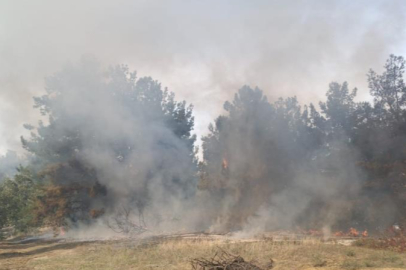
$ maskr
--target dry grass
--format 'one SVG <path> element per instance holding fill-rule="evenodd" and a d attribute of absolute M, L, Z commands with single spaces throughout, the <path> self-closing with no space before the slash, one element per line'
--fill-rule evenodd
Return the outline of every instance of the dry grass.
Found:
<path fill-rule="evenodd" d="M 306 240 L 299 242 L 282 242 L 264 241 L 250 242 L 240 241 L 177 239 L 173 239 L 138 246 L 134 246 L 134 242 L 117 242 L 69 243 L 46 242 L 12 245 L 0 242 L 0 269 L 56 269 L 61 270 L 65 269 L 100 270 L 109 269 L 191 269 L 190 261 L 195 258 L 205 257 L 210 259 L 220 248 L 232 253 L 240 255 L 247 261 L 253 261 L 259 266 L 268 264 L 271 258 L 275 261 L 274 269 L 345 269 L 349 270 L 366 269 L 406 269 L 406 254 L 402 254 L 391 251 L 370 249 L 362 247 L 351 247 L 333 244 L 322 243 L 317 240 Z"/>

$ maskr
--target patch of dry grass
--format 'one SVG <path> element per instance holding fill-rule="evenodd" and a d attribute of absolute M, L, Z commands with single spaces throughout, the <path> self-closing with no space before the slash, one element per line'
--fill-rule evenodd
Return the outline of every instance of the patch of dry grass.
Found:
<path fill-rule="evenodd" d="M 191 269 L 190 261 L 195 258 L 211 258 L 220 247 L 230 253 L 240 255 L 247 261 L 253 261 L 259 266 L 267 264 L 271 258 L 275 261 L 274 269 L 346 269 L 350 270 L 365 269 L 406 269 L 406 255 L 388 251 L 323 243 L 317 240 L 311 239 L 299 242 L 286 242 L 258 241 L 254 242 L 240 241 L 177 239 L 172 239 L 159 242 L 135 246 L 133 242 L 62 243 L 53 243 L 23 247 L 18 249 L 1 249 L 6 246 L 0 244 L 0 269 L 39 269 L 50 270 L 77 269 L 88 270 L 101 269 Z"/>

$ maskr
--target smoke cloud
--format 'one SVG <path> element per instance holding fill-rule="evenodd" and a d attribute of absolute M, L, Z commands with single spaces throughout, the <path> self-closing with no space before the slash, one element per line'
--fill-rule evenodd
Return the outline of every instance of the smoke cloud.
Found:
<path fill-rule="evenodd" d="M 365 71 L 371 68 L 378 70 L 389 53 L 402 54 L 404 46 L 405 5 L 402 0 L 382 1 L 336 1 L 332 3 L 324 1 L 234 1 L 121 1 L 44 1 L 40 3 L 29 1 L 1 1 L 0 6 L 0 116 L 1 152 L 11 149 L 22 152 L 18 136 L 28 133 L 21 127 L 23 123 L 36 121 L 41 116 L 32 109 L 32 96 L 43 93 L 44 78 L 52 74 L 64 64 L 77 61 L 82 55 L 93 54 L 105 65 L 125 63 L 143 75 L 153 76 L 174 91 L 180 99 L 185 99 L 195 105 L 197 135 L 206 134 L 208 125 L 216 115 L 222 112 L 221 106 L 237 89 L 246 84 L 261 87 L 270 99 L 295 95 L 303 102 L 318 100 L 322 97 L 329 82 L 347 80 L 361 88 L 361 98 L 365 93 Z"/>
<path fill-rule="evenodd" d="M 194 122 L 191 109 L 185 102 L 175 102 L 173 94 L 161 88 L 160 84 L 148 77 L 139 78 L 124 66 L 111 67 L 107 69 L 101 68 L 94 59 L 84 58 L 79 64 L 69 65 L 59 72 L 47 79 L 45 96 L 35 98 L 35 105 L 49 121 L 28 128 L 34 131 L 30 136 L 22 139 L 24 147 L 35 156 L 31 166 L 38 171 L 44 181 L 62 190 L 59 194 L 66 197 L 69 209 L 76 209 L 69 212 L 69 221 L 88 221 L 101 213 L 111 214 L 123 207 L 144 218 L 144 212 L 153 215 L 147 219 L 154 223 L 166 221 L 168 213 L 176 216 L 177 209 L 188 209 L 187 201 L 195 194 L 197 182 L 197 171 L 194 149 L 195 136 L 191 132 Z M 53 198 L 54 191 L 50 188 L 47 196 Z M 55 200 L 51 200 L 43 205 L 44 210 Z M 59 225 L 65 225 L 63 219 Z"/>

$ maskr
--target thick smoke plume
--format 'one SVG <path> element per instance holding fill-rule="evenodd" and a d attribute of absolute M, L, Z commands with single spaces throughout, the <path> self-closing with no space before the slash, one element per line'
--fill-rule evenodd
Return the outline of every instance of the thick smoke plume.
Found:
<path fill-rule="evenodd" d="M 405 198 L 404 147 L 406 138 L 405 133 L 406 86 L 403 80 L 406 62 L 403 58 L 391 55 L 385 65 L 385 70 L 381 75 L 371 70 L 368 75 L 369 88 L 374 100 L 372 104 L 368 102 L 356 102 L 357 89 L 350 90 L 348 84 L 331 83 L 326 94 L 327 100 L 319 103 L 320 110 L 313 105 L 300 106 L 296 98 L 283 99 L 270 103 L 259 89 L 246 86 L 240 89 L 231 102 L 226 102 L 224 108 L 229 114 L 217 118 L 208 135 L 203 140 L 204 161 L 201 165 L 201 177 L 200 188 L 207 191 L 211 197 L 213 219 L 217 220 L 213 230 L 239 230 L 243 229 L 268 230 L 279 228 L 302 229 L 323 228 L 327 231 L 342 230 L 352 227 L 367 229 L 374 232 L 381 231 L 396 222 L 405 226 L 404 208 Z"/>
<path fill-rule="evenodd" d="M 191 134 L 193 127 L 192 107 L 188 107 L 185 102 L 175 102 L 173 94 L 161 88 L 160 84 L 150 78 L 137 78 L 135 73 L 130 73 L 126 66 L 117 66 L 103 71 L 94 60 L 85 59 L 78 65 L 68 66 L 59 73 L 47 79 L 46 94 L 35 99 L 37 107 L 43 115 L 49 118 L 46 124 L 40 122 L 38 127 L 26 125 L 32 132 L 31 137 L 22 139 L 24 147 L 36 156 L 32 164 L 46 180 L 56 187 L 63 187 L 62 196 L 66 196 L 72 187 L 75 192 L 67 196 L 65 206 L 70 221 L 85 221 L 104 213 L 109 214 L 123 206 L 143 217 L 145 210 L 155 215 L 148 220 L 165 221 L 165 212 L 175 216 L 178 208 L 187 206 L 186 200 L 194 196 L 197 179 L 194 149 L 195 136 Z M 43 207 L 48 207 L 49 201 Z M 49 193 L 48 197 L 54 196 Z"/>
<path fill-rule="evenodd" d="M 338 224 L 340 218 L 344 218 L 347 226 L 354 225 L 348 223 L 348 216 L 352 210 L 352 205 L 347 204 L 349 200 L 359 195 L 360 186 L 363 180 L 363 175 L 356 165 L 357 151 L 348 144 L 348 135 L 344 133 L 341 138 L 326 138 L 320 124 L 328 127 L 333 134 L 338 132 L 331 129 L 341 129 L 339 124 L 333 123 L 337 115 L 327 115 L 327 120 L 320 116 L 312 105 L 303 109 L 295 98 L 281 99 L 271 105 L 260 90 L 243 87 L 236 95 L 232 103 L 226 102 L 225 109 L 229 112 L 229 116 L 218 118 L 208 137 L 203 138 L 204 160 L 202 175 L 202 189 L 208 189 L 213 197 L 213 210 L 218 217 L 218 223 L 214 225 L 213 230 L 235 230 L 248 229 L 267 230 L 274 229 L 319 228 Z M 331 84 L 332 90 L 340 91 L 340 84 Z M 331 104 L 323 104 L 329 109 Z M 351 222 L 360 222 L 354 218 Z M 349 91 L 345 84 L 344 91 Z"/>

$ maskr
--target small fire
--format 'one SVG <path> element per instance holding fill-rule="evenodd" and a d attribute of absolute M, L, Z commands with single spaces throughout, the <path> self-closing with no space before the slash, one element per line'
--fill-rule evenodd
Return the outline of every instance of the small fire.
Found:
<path fill-rule="evenodd" d="M 65 231 L 64 227 L 61 227 L 60 230 L 60 235 L 63 236 L 65 235 Z"/>
<path fill-rule="evenodd" d="M 228 167 L 228 162 L 226 158 L 223 158 L 222 161 L 222 165 L 223 169 L 227 169 Z"/>
<path fill-rule="evenodd" d="M 335 231 L 334 236 L 338 237 L 342 237 L 346 235 L 344 232 L 340 231 L 337 232 L 336 233 Z"/>
<path fill-rule="evenodd" d="M 338 231 L 334 233 L 334 236 L 339 237 L 343 237 L 347 236 L 352 237 L 368 237 L 368 232 L 369 231 L 365 230 L 362 232 L 361 232 L 354 228 L 350 228 L 348 232 L 346 233 L 342 231 Z"/>
<path fill-rule="evenodd" d="M 356 237 L 360 236 L 359 235 L 359 232 L 354 228 L 350 228 L 349 232 L 349 236 Z"/>
<path fill-rule="evenodd" d="M 351 227 L 348 231 L 337 231 L 332 234 L 336 237 L 368 237 L 368 231 L 366 230 L 362 231 L 358 231 L 357 229 Z M 305 230 L 299 229 L 299 231 L 300 233 L 312 236 L 318 236 L 316 237 L 322 236 L 326 236 L 325 232 L 324 232 L 321 230 L 309 229 L 311 230 Z M 330 233 L 327 234 L 330 235 Z"/>

